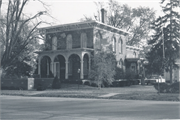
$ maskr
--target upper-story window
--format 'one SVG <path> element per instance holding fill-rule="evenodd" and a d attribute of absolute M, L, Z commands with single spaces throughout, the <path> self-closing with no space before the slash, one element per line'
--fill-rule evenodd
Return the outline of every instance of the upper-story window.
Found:
<path fill-rule="evenodd" d="M 87 48 L 87 37 L 86 33 L 81 33 L 81 48 Z"/>
<path fill-rule="evenodd" d="M 101 36 L 99 32 L 98 32 L 95 37 L 94 46 L 95 49 L 98 50 L 96 49 L 100 50 L 101 48 Z"/>
<path fill-rule="evenodd" d="M 134 50 L 133 54 L 133 58 L 136 58 L 136 52 Z"/>
<path fill-rule="evenodd" d="M 119 53 L 123 53 L 123 42 L 121 38 L 119 40 L 119 46 L 118 44 L 119 48 Z"/>
<path fill-rule="evenodd" d="M 113 52 L 116 52 L 116 40 L 114 36 L 113 38 L 113 42 L 112 46 Z"/>
<path fill-rule="evenodd" d="M 72 49 L 72 35 L 68 34 L 70 35 L 67 35 L 66 42 L 67 49 Z"/>
<path fill-rule="evenodd" d="M 52 42 L 52 50 L 57 50 L 57 37 L 55 37 L 57 36 L 53 37 Z"/>

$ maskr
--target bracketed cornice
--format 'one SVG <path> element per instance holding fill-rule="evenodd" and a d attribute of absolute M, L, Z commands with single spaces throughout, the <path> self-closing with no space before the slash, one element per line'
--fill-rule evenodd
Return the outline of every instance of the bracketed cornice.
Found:
<path fill-rule="evenodd" d="M 67 31 L 75 30 L 84 29 L 97 27 L 103 29 L 113 32 L 125 35 L 125 36 L 129 34 L 131 34 L 127 32 L 112 26 L 102 23 L 98 21 L 95 21 L 91 20 L 93 21 L 81 22 L 67 24 L 63 24 L 61 25 L 51 26 L 47 27 L 39 28 L 40 32 L 45 33 L 53 33 Z"/>

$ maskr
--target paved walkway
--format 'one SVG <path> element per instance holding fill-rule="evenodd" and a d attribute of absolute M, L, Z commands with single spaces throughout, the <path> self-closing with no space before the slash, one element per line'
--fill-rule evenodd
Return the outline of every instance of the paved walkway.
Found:
<path fill-rule="evenodd" d="M 110 93 L 108 94 L 107 94 L 99 96 L 100 97 L 104 97 L 104 98 L 113 96 L 118 94 L 120 93 Z"/>

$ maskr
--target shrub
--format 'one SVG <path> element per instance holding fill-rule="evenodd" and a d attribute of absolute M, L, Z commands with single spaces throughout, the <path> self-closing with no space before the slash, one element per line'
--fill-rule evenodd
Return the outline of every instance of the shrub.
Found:
<path fill-rule="evenodd" d="M 115 80 L 122 79 L 124 79 L 125 75 L 124 77 L 123 69 L 121 68 L 116 67 L 116 73 L 114 77 Z"/>
<path fill-rule="evenodd" d="M 53 81 L 52 86 L 53 89 L 60 89 L 61 87 L 61 83 L 60 78 L 59 80 L 57 76 L 56 76 Z"/>
<path fill-rule="evenodd" d="M 86 85 L 90 86 L 90 84 L 87 80 L 85 83 L 84 81 L 84 85 Z"/>
<path fill-rule="evenodd" d="M 97 87 L 99 86 L 95 83 L 92 83 L 91 86 L 93 87 Z"/>
<path fill-rule="evenodd" d="M 139 79 L 139 75 L 135 73 L 135 72 L 130 69 L 126 69 L 125 78 L 128 79 Z"/>
<path fill-rule="evenodd" d="M 179 90 L 180 86 L 180 82 L 176 82 L 176 83 L 171 84 L 170 91 L 173 93 L 179 93 L 180 91 L 179 92 L 180 88 Z"/>
<path fill-rule="evenodd" d="M 109 52 L 102 51 L 98 51 L 98 52 L 94 54 L 94 56 L 92 60 L 92 67 L 90 72 L 89 73 L 88 79 L 96 81 L 101 84 L 99 84 L 99 87 L 101 87 L 101 85 L 105 83 L 108 85 L 112 84 L 112 83 L 114 80 L 115 71 L 116 67 L 116 59 L 113 53 Z"/>
<path fill-rule="evenodd" d="M 160 91 L 158 92 L 163 93 L 179 93 L 179 87 L 180 83 L 178 82 L 168 85 L 167 83 L 159 83 L 159 87 Z M 156 90 L 158 91 L 158 83 L 155 83 L 153 84 Z"/>
<path fill-rule="evenodd" d="M 37 89 L 35 90 L 40 91 L 45 90 L 45 88 L 43 88 L 42 83 L 40 83 L 37 85 Z"/>

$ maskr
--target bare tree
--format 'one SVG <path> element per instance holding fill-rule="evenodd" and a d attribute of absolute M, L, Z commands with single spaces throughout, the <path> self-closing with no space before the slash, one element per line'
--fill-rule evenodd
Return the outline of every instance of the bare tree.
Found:
<path fill-rule="evenodd" d="M 128 45 L 137 46 L 143 46 L 142 44 L 146 43 L 145 42 L 149 37 L 150 30 L 149 25 L 154 21 L 155 17 L 155 12 L 154 10 L 147 7 L 144 7 L 132 8 L 129 6 L 125 4 L 121 4 L 117 1 L 113 0 L 109 0 L 109 1 L 106 8 L 107 10 L 107 22 L 106 24 L 113 26 L 117 28 L 122 29 L 126 31 L 131 33 L 131 34 L 128 39 L 127 43 Z M 100 21 L 100 14 L 99 12 L 101 8 L 105 7 L 105 3 L 100 2 L 96 2 L 97 10 L 97 16 L 96 14 L 97 19 L 95 20 Z M 86 21 L 90 19 L 90 18 L 85 17 L 84 21 Z"/>
<path fill-rule="evenodd" d="M 2 35 L 2 37 L 0 40 L 0 41 L 3 45 L 3 50 L 1 60 L 1 65 L 0 67 L 3 72 L 4 72 L 10 69 L 14 69 L 17 61 L 22 61 L 26 58 L 23 58 L 23 54 L 30 49 L 29 45 L 38 37 L 37 31 L 37 27 L 44 21 L 39 21 L 33 24 L 32 23 L 33 21 L 43 15 L 47 15 L 47 11 L 40 11 L 36 14 L 32 16 L 27 17 L 27 15 L 25 18 L 23 11 L 26 6 L 30 0 L 9 0 L 8 3 L 8 8 L 5 16 L 0 25 L 0 31 Z M 0 5 L 1 7 L 2 0 L 0 1 Z M 43 3 L 42 1 L 38 0 L 39 2 Z"/>

